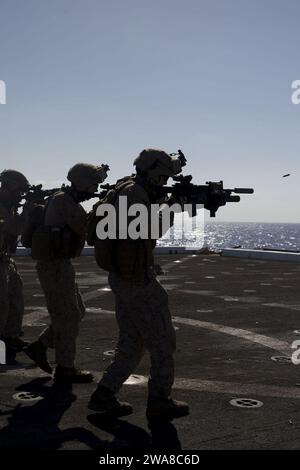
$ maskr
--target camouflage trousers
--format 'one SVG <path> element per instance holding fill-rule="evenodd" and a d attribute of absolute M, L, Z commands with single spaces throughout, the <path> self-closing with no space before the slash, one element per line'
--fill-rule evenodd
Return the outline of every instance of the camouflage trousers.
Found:
<path fill-rule="evenodd" d="M 169 397 L 174 380 L 174 363 L 173 356 L 176 346 L 176 339 L 168 304 L 168 295 L 152 273 L 146 282 L 134 282 L 123 281 L 116 273 L 109 273 L 109 283 L 115 295 L 116 305 L 116 317 L 119 328 L 119 338 L 114 359 L 111 365 L 105 371 L 99 384 L 104 386 L 116 393 L 127 379 L 133 372 L 140 362 L 145 350 L 149 350 L 151 363 L 150 375 L 148 385 L 149 396 Z"/>
<path fill-rule="evenodd" d="M 15 338 L 19 336 L 22 330 L 22 324 L 24 312 L 23 287 L 22 280 L 15 263 L 12 259 L 5 255 L 0 255 L 0 337 Z"/>
<path fill-rule="evenodd" d="M 76 340 L 79 333 L 79 324 L 85 313 L 85 307 L 82 298 L 75 280 L 75 273 L 74 268 L 69 259 L 59 259 L 61 260 L 43 261 L 38 261 L 36 266 L 41 286 L 45 295 L 47 307 L 51 320 L 51 324 L 42 333 L 39 338 L 43 345 L 55 349 L 55 357 L 57 364 L 66 367 L 73 367 L 76 353 Z"/>

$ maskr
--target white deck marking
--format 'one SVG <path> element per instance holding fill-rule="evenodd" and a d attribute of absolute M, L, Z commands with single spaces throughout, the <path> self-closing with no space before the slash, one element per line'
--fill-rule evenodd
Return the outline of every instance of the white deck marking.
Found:
<path fill-rule="evenodd" d="M 246 303 L 257 303 L 261 302 L 261 299 L 257 297 L 251 296 L 252 297 L 247 296 L 243 297 L 220 296 L 216 296 L 216 297 L 224 300 L 225 301 L 232 301 Z"/>
<path fill-rule="evenodd" d="M 261 298 L 253 297 L 240 297 L 239 300 L 239 302 L 250 303 L 259 303 L 261 302 Z"/>
<path fill-rule="evenodd" d="M 43 306 L 25 306 L 25 310 L 33 311 L 44 310 L 47 308 Z"/>
<path fill-rule="evenodd" d="M 101 309 L 90 307 L 92 308 L 86 308 L 86 312 L 88 313 L 92 313 L 94 314 L 92 318 L 90 315 L 88 319 L 90 320 L 94 317 L 95 318 L 103 315 L 102 314 L 106 315 L 104 316 L 110 315 L 114 316 L 115 315 L 115 311 L 108 310 L 100 308 Z"/>
<path fill-rule="evenodd" d="M 222 299 L 227 302 L 239 302 L 239 298 L 230 296 L 221 296 Z"/>
<path fill-rule="evenodd" d="M 225 295 L 216 295 L 216 291 L 202 290 L 193 290 L 179 289 L 178 292 L 207 296 L 214 296 L 227 302 L 232 302 L 253 303 L 257 303 L 262 302 L 262 299 L 257 297 L 241 297 Z"/>
<path fill-rule="evenodd" d="M 292 305 L 277 303 L 263 303 L 262 305 L 264 306 L 277 308 L 290 309 L 288 310 L 300 311 L 300 304 Z"/>
<path fill-rule="evenodd" d="M 163 286 L 165 290 L 169 291 L 170 289 L 170 291 L 176 289 L 177 291 L 178 285 L 179 284 L 169 284 L 165 283 L 162 281 L 160 281 L 161 285 Z"/>
<path fill-rule="evenodd" d="M 23 319 L 23 326 L 28 326 L 32 324 L 37 321 L 41 321 L 40 320 L 49 316 L 48 312 L 46 307 L 28 307 L 28 309 L 30 309 L 35 310 L 30 313 L 25 315 Z"/>
<path fill-rule="evenodd" d="M 49 318 L 49 315 L 46 307 L 39 307 L 34 309 L 34 311 L 24 316 L 23 325 L 24 326 L 40 326 L 34 323 L 36 323 L 41 321 L 42 319 Z M 94 314 L 88 318 L 90 320 L 97 317 L 98 318 L 102 316 L 103 314 L 104 316 L 111 315 L 115 315 L 115 311 L 112 311 L 100 308 L 94 307 L 87 307 L 86 309 L 86 313 L 89 313 Z"/>
<path fill-rule="evenodd" d="M 230 327 L 210 322 L 202 321 L 188 318 L 176 317 L 172 317 L 172 321 L 175 323 L 206 329 L 233 336 L 244 339 L 248 341 L 253 342 L 277 351 L 287 354 L 291 354 L 290 344 L 286 342 L 265 335 L 261 335 L 248 330 Z M 24 325 L 28 326 L 37 321 L 48 316 L 47 308 L 41 308 L 25 316 Z M 91 308 L 87 309 L 87 313 L 92 313 L 99 318 L 103 315 L 114 315 L 115 311 L 105 310 L 100 310 Z"/>
<path fill-rule="evenodd" d="M 216 292 L 217 291 L 207 290 L 192 290 L 178 289 L 178 293 L 179 292 L 190 294 L 193 294 L 207 296 L 215 296 Z"/>
<path fill-rule="evenodd" d="M 106 286 L 105 287 L 110 290 L 104 290 L 104 288 L 100 289 L 93 290 L 82 295 L 84 301 L 86 301 L 93 300 L 102 296 L 106 294 L 111 291 L 108 285 Z"/>
<path fill-rule="evenodd" d="M 241 338 L 251 342 L 253 342 L 274 350 L 290 354 L 291 352 L 291 348 L 289 343 L 270 337 L 263 335 L 257 334 L 247 330 L 236 328 L 226 326 L 209 322 L 179 317 L 172 317 L 173 321 L 176 323 L 203 328 L 222 333 Z"/>
<path fill-rule="evenodd" d="M 191 379 L 176 379 L 174 386 L 175 388 L 186 389 L 197 391 L 219 393 L 229 394 L 238 396 L 242 395 L 259 396 L 264 396 L 278 398 L 289 398 L 300 399 L 300 389 L 297 387 L 285 387 L 260 384 L 249 384 L 234 382 L 227 382 Z"/>

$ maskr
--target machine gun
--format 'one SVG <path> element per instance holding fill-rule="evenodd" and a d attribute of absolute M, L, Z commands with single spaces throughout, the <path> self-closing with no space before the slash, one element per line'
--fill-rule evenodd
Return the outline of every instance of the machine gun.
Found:
<path fill-rule="evenodd" d="M 254 192 L 253 188 L 245 188 L 223 189 L 223 181 L 215 182 L 208 182 L 204 185 L 196 185 L 192 183 L 192 176 L 190 175 L 185 176 L 181 175 L 172 177 L 176 184 L 169 186 L 164 186 L 159 189 L 161 196 L 173 195 L 175 199 L 182 200 L 187 204 L 193 204 L 193 216 L 196 215 L 196 204 L 203 204 L 205 209 L 209 210 L 210 214 L 210 217 L 214 217 L 219 207 L 224 205 L 229 202 L 239 202 L 241 197 L 231 194 L 253 194 Z"/>

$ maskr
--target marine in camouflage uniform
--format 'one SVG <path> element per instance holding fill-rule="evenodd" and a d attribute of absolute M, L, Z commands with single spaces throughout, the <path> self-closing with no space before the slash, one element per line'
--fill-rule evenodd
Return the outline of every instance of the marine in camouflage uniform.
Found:
<path fill-rule="evenodd" d="M 49 347 L 55 349 L 55 357 L 57 365 L 54 378 L 58 382 L 76 382 L 81 383 L 93 381 L 91 372 L 78 370 L 75 366 L 76 342 L 79 332 L 79 324 L 85 313 L 85 307 L 75 279 L 75 272 L 71 261 L 72 257 L 80 256 L 86 237 L 86 213 L 80 203 L 89 198 L 97 191 L 98 186 L 106 177 L 107 165 L 97 166 L 86 164 L 77 164 L 68 172 L 68 178 L 72 186 L 57 192 L 49 199 L 44 212 L 44 225 L 51 230 L 53 247 L 53 252 L 50 259 L 40 259 L 37 263 L 37 270 L 41 286 L 45 295 L 47 307 L 52 324 L 43 331 L 38 340 L 31 344 L 25 351 L 29 357 L 34 360 L 44 371 L 51 373 L 52 369 L 47 361 L 46 352 Z"/>
<path fill-rule="evenodd" d="M 132 410 L 131 404 L 120 402 L 115 396 L 123 384 L 138 365 L 146 349 L 150 353 L 151 365 L 148 387 L 148 396 L 147 415 L 149 419 L 159 417 L 172 418 L 182 416 L 188 413 L 188 404 L 171 399 L 171 390 L 174 380 L 174 363 L 173 356 L 176 346 L 175 334 L 168 305 L 168 295 L 156 278 L 154 266 L 153 251 L 155 240 L 148 239 L 124 240 L 118 239 L 115 244 L 114 253 L 116 261 L 116 269 L 108 274 L 109 283 L 115 295 L 116 317 L 119 328 L 119 337 L 114 360 L 104 373 L 96 390 L 91 397 L 88 407 L 92 410 L 100 412 L 109 412 L 120 416 L 130 414 Z M 178 161 L 161 150 L 149 149 L 143 151 L 135 161 L 137 175 L 131 178 L 126 178 L 117 183 L 116 189 L 117 193 L 115 204 L 118 219 L 118 205 L 119 197 L 126 196 L 128 207 L 136 203 L 144 204 L 150 211 L 151 203 L 157 202 L 156 192 L 158 187 L 166 183 L 168 178 L 182 170 Z"/>
<path fill-rule="evenodd" d="M 29 184 L 25 176 L 20 172 L 13 170 L 4 170 L 0 175 L 1 186 L 0 191 L 0 298 L 0 339 L 4 340 L 8 353 L 13 353 L 22 350 L 27 343 L 20 339 L 22 331 L 22 324 L 24 312 L 23 287 L 22 280 L 15 263 L 11 256 L 16 250 L 18 240 L 27 217 L 26 212 L 28 205 L 23 210 L 21 214 L 18 213 L 18 207 L 24 192 L 28 189 Z"/>

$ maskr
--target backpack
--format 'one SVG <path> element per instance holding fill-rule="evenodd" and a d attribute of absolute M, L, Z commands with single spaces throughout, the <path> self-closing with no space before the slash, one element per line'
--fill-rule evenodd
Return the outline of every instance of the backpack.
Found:
<path fill-rule="evenodd" d="M 116 256 L 116 244 L 118 240 L 107 238 L 103 240 L 98 238 L 96 232 L 97 225 L 101 219 L 101 217 L 96 215 L 96 212 L 99 205 L 108 203 L 114 205 L 116 201 L 119 192 L 129 184 L 132 182 L 132 176 L 127 176 L 117 181 L 114 189 L 109 190 L 105 197 L 96 204 L 94 206 L 92 210 L 88 215 L 87 224 L 87 242 L 89 246 L 94 246 L 96 262 L 101 269 L 111 272 L 116 272 L 118 268 Z"/>
<path fill-rule="evenodd" d="M 38 260 L 48 260 L 52 259 L 51 228 L 44 225 L 45 214 L 48 203 L 50 199 L 47 199 L 44 204 L 36 204 L 30 212 L 22 232 L 21 237 L 21 242 L 23 246 L 27 248 L 31 248 L 31 255 L 33 259 Z"/>

